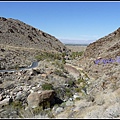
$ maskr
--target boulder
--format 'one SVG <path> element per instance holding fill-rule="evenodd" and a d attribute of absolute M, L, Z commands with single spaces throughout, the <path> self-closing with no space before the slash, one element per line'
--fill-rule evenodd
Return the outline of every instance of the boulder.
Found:
<path fill-rule="evenodd" d="M 27 98 L 28 106 L 32 107 L 33 108 L 38 107 L 40 102 L 39 95 L 40 94 L 36 92 L 32 92 Z"/>
<path fill-rule="evenodd" d="M 45 100 L 49 101 L 53 98 L 55 94 L 54 90 L 47 90 L 43 91 L 40 95 L 41 102 L 42 101 L 47 101 Z"/>
<path fill-rule="evenodd" d="M 78 71 L 77 69 L 73 67 L 68 64 L 66 64 L 65 66 L 64 64 L 64 69 L 68 71 L 68 73 L 72 75 L 75 79 L 78 79 L 80 75 L 79 69 Z"/>
<path fill-rule="evenodd" d="M 8 105 L 10 100 L 10 98 L 7 98 L 5 99 L 1 101 L 0 100 L 0 105 Z"/>
<path fill-rule="evenodd" d="M 64 111 L 63 107 L 58 107 L 55 112 L 57 114 L 58 114 Z"/>
<path fill-rule="evenodd" d="M 46 102 L 50 102 L 53 98 L 55 94 L 53 93 L 56 93 L 52 90 L 44 90 L 46 91 L 42 91 L 41 93 L 36 92 L 32 92 L 27 98 L 28 106 L 34 108 L 40 106 L 41 103 Z"/>

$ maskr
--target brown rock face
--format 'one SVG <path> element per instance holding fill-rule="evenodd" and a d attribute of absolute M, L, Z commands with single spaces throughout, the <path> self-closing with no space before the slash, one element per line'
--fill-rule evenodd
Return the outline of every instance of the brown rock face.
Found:
<path fill-rule="evenodd" d="M 26 47 L 39 49 L 43 50 L 50 51 L 65 52 L 69 50 L 57 39 L 53 36 L 44 32 L 33 27 L 25 23 L 18 20 L 13 19 L 11 18 L 7 19 L 2 17 L 0 17 L 0 44 L 4 44 L 12 46 L 21 47 Z"/>
<path fill-rule="evenodd" d="M 28 105 L 29 106 L 33 108 L 38 107 L 41 103 L 46 102 L 50 102 L 53 98 L 55 94 L 56 93 L 52 90 L 45 90 L 47 91 L 42 91 L 42 93 L 32 92 L 34 93 L 32 93 L 27 97 Z"/>
<path fill-rule="evenodd" d="M 40 94 L 40 96 L 41 102 L 45 101 L 49 101 L 54 97 L 55 93 L 53 90 L 46 90 L 44 91 Z"/>

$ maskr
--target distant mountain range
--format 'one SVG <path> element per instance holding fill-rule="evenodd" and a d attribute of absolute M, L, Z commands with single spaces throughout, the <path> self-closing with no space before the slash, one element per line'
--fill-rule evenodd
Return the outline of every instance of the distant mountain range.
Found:
<path fill-rule="evenodd" d="M 61 42 L 65 44 L 73 44 L 80 45 L 78 44 L 87 45 L 96 41 L 97 40 L 83 40 L 79 39 L 81 40 L 71 39 L 60 39 Z"/>
<path fill-rule="evenodd" d="M 64 43 L 65 45 L 74 46 L 88 46 L 90 44 L 71 44 L 73 43 L 69 44 Z"/>

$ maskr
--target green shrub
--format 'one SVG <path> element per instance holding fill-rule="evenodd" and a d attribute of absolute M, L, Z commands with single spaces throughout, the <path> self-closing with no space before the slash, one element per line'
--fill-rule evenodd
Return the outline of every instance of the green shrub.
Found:
<path fill-rule="evenodd" d="M 10 105 L 14 108 L 21 109 L 23 108 L 22 103 L 23 102 L 17 101 L 13 101 L 13 103 L 12 101 Z"/>
<path fill-rule="evenodd" d="M 13 69 L 18 70 L 20 68 L 18 64 L 17 64 L 14 66 L 9 67 L 9 69 Z"/>
<path fill-rule="evenodd" d="M 82 81 L 84 84 L 85 81 L 83 79 L 79 78 L 76 82 L 78 84 L 80 84 Z"/>
<path fill-rule="evenodd" d="M 33 114 L 36 115 L 38 114 L 43 110 L 41 106 L 37 106 L 39 107 L 35 107 L 33 110 Z"/>
<path fill-rule="evenodd" d="M 57 60 L 55 59 L 60 60 L 62 59 L 62 55 L 58 53 L 52 53 L 48 52 L 44 52 L 40 54 L 36 56 L 35 55 L 35 59 L 39 60 L 37 61 L 48 59 L 53 60 Z"/>
<path fill-rule="evenodd" d="M 45 90 L 53 90 L 53 88 L 52 84 L 46 83 L 44 84 L 42 84 L 42 89 Z"/>
<path fill-rule="evenodd" d="M 16 71 L 18 68 L 19 70 L 19 65 L 18 64 L 16 65 L 15 66 Z"/>
<path fill-rule="evenodd" d="M 71 87 L 73 87 L 74 83 L 74 81 L 72 80 L 68 80 L 68 85 Z"/>
<path fill-rule="evenodd" d="M 71 90 L 67 88 L 66 89 L 66 96 L 68 97 L 72 97 L 72 95 L 73 95 Z"/>
<path fill-rule="evenodd" d="M 42 107 L 39 106 L 39 107 L 34 108 L 33 110 L 33 114 L 36 115 L 43 115 L 41 116 L 46 115 L 48 115 L 49 118 L 55 118 L 55 117 L 52 113 L 51 109 L 47 109 L 43 110 Z"/>
<path fill-rule="evenodd" d="M 72 59 L 76 59 L 74 58 L 78 57 L 82 56 L 83 52 L 83 51 L 79 52 L 72 52 L 70 56 Z"/>
<path fill-rule="evenodd" d="M 61 77 L 65 77 L 66 78 L 67 77 L 64 73 L 63 71 L 56 69 L 54 72 L 55 74 Z"/>
<path fill-rule="evenodd" d="M 40 55 L 38 55 L 34 57 L 36 58 L 34 59 L 38 59 L 36 60 L 39 61 L 44 60 L 44 56 Z"/>
<path fill-rule="evenodd" d="M 65 64 L 66 62 L 64 58 L 62 60 L 62 64 Z"/>
<path fill-rule="evenodd" d="M 80 100 L 79 96 L 77 99 L 76 97 L 76 100 Z"/>
<path fill-rule="evenodd" d="M 57 67 L 63 69 L 64 67 L 63 68 L 63 63 L 60 62 L 62 61 L 56 60 L 55 61 L 53 64 Z"/>
<path fill-rule="evenodd" d="M 76 93 L 77 92 L 81 92 L 81 88 L 79 87 L 80 88 L 75 88 Z"/>

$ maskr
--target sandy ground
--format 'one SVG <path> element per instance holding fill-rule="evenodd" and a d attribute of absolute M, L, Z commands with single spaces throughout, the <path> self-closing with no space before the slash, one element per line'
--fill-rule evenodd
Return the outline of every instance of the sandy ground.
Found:
<path fill-rule="evenodd" d="M 76 46 L 72 45 L 74 46 L 70 45 L 66 45 L 67 48 L 71 49 L 71 51 L 75 52 L 79 51 L 78 52 L 82 51 L 86 51 L 85 50 L 87 46 Z"/>

